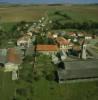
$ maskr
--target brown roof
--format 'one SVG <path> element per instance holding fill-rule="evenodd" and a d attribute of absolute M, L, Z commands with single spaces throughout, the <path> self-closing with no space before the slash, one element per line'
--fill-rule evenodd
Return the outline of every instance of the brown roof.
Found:
<path fill-rule="evenodd" d="M 37 45 L 37 51 L 57 51 L 58 48 L 57 45 Z"/>
<path fill-rule="evenodd" d="M 21 61 L 21 57 L 18 51 L 14 48 L 9 48 L 7 54 L 7 62 L 16 64 L 20 64 L 22 60 Z"/>
<path fill-rule="evenodd" d="M 69 35 L 76 35 L 76 33 L 74 32 L 68 32 Z"/>
<path fill-rule="evenodd" d="M 79 51 L 81 50 L 81 47 L 78 45 L 74 45 L 73 48 L 74 50 Z"/>
<path fill-rule="evenodd" d="M 62 37 L 59 37 L 56 39 L 59 44 L 62 45 L 68 45 L 69 43 L 69 41 Z"/>

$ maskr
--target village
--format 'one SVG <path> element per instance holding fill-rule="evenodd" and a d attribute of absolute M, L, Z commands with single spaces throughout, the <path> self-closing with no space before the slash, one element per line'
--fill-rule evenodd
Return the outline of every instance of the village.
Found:
<path fill-rule="evenodd" d="M 98 100 L 98 4 L 96 0 L 84 0 L 86 1 L 80 0 L 25 0 L 0 0 L 0 100 Z"/>
<path fill-rule="evenodd" d="M 51 26 L 52 22 L 52 21 L 47 18 L 43 17 L 36 23 L 33 23 L 33 25 L 29 26 L 28 30 L 20 37 L 17 39 L 16 44 L 14 47 L 10 48 L 1 48 L 0 51 L 0 69 L 3 69 L 4 72 L 12 72 L 12 80 L 18 80 L 20 76 L 19 70 L 22 70 L 21 64 L 25 61 L 24 59 L 29 56 L 33 57 L 30 59 L 32 59 L 31 63 L 33 67 L 33 70 L 37 69 L 37 64 L 35 63 L 39 62 L 38 59 L 40 56 L 44 55 L 48 57 L 51 59 L 48 63 L 52 63 L 54 67 L 56 65 L 57 67 L 55 71 L 56 71 L 56 78 L 59 83 L 62 83 L 66 81 L 67 80 L 74 80 L 93 79 L 97 79 L 98 77 L 98 73 L 97 60 L 98 58 L 97 47 L 94 45 L 97 44 L 98 38 L 96 35 L 91 35 L 85 32 L 78 32 L 72 31 L 68 32 L 64 31 L 51 31 L 49 30 L 49 26 Z M 28 26 L 28 24 L 23 25 L 26 26 Z M 44 59 L 46 60 L 48 61 L 48 59 Z M 40 62 L 43 63 L 45 62 Z"/>

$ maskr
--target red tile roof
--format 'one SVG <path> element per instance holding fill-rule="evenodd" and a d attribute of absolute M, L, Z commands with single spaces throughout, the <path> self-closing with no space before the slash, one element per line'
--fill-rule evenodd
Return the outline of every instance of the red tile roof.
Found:
<path fill-rule="evenodd" d="M 37 51 L 57 51 L 58 48 L 57 45 L 37 45 Z"/>
<path fill-rule="evenodd" d="M 57 40 L 57 42 L 61 45 L 68 45 L 69 43 L 69 41 L 62 37 L 58 37 Z"/>
<path fill-rule="evenodd" d="M 20 55 L 15 48 L 9 48 L 7 54 L 7 62 L 16 64 L 20 64 L 21 62 L 21 56 Z"/>
<path fill-rule="evenodd" d="M 76 33 L 74 32 L 70 32 L 67 34 L 74 36 L 72 35 L 76 35 Z"/>

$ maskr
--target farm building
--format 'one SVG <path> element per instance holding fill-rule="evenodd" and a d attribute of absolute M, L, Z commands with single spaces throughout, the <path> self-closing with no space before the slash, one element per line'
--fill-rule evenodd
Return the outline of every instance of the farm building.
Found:
<path fill-rule="evenodd" d="M 62 69 L 63 68 L 59 68 L 57 72 L 58 80 L 59 83 L 63 83 L 68 80 L 78 80 L 93 79 L 97 79 L 98 77 L 98 61 L 96 60 L 88 60 L 84 61 L 78 61 L 64 62 L 64 68 Z"/>

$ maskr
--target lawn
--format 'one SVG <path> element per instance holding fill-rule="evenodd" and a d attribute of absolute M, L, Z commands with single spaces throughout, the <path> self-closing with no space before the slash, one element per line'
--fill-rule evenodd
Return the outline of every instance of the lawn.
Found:
<path fill-rule="evenodd" d="M 14 94 L 13 90 L 14 92 L 14 85 L 15 85 L 13 81 L 11 79 L 11 73 L 5 73 L 1 71 L 0 72 L 0 100 L 11 100 Z"/>

